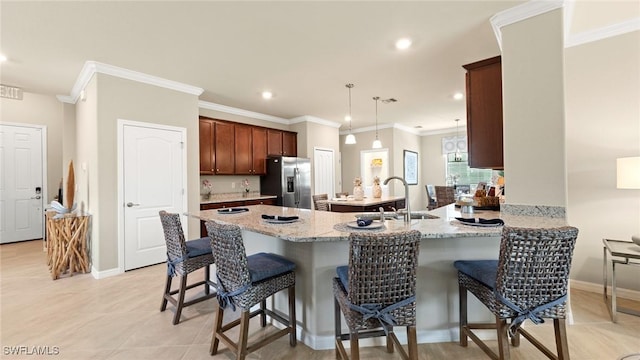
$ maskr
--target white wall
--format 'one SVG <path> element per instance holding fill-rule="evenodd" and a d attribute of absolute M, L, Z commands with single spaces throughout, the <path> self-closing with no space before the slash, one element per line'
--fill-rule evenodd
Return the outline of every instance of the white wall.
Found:
<path fill-rule="evenodd" d="M 616 157 L 640 156 L 640 46 L 640 31 L 626 34 L 566 49 L 565 53 L 566 69 L 565 73 L 567 122 L 568 219 L 570 224 L 579 228 L 580 234 L 573 260 L 572 279 L 600 284 L 602 280 L 602 238 L 611 238 L 629 240 L 632 234 L 640 234 L 640 190 L 628 190 L 616 189 Z M 619 287 L 639 290 L 638 269 L 620 265 L 617 269 Z"/>
<path fill-rule="evenodd" d="M 527 205 L 566 206 L 565 141 L 563 64 L 563 34 L 562 9 L 533 17 L 502 28 L 502 66 L 503 88 L 504 155 L 505 180 L 508 187 L 506 200 L 507 204 Z"/>
<path fill-rule="evenodd" d="M 102 74 L 95 74 L 86 91 L 88 100 L 78 102 L 76 127 L 78 143 L 76 156 L 80 164 L 86 163 L 87 170 L 79 185 L 86 188 L 85 192 L 79 192 L 78 202 L 87 202 L 87 208 L 92 214 L 92 255 L 94 262 L 93 266 L 98 272 L 118 268 L 118 244 L 117 163 L 117 120 L 121 119 L 182 127 L 187 129 L 187 164 L 188 212 L 198 212 L 200 203 L 199 186 L 199 136 L 197 96 Z M 188 236 L 192 238 L 199 237 L 200 228 L 197 219 L 190 219 Z"/>

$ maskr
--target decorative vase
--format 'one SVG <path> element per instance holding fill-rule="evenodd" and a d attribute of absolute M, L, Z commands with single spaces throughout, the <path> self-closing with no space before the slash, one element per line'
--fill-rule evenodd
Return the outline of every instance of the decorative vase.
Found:
<path fill-rule="evenodd" d="M 363 186 L 354 186 L 353 192 L 354 196 L 354 200 L 363 200 L 364 198 L 364 191 L 362 187 Z"/>
<path fill-rule="evenodd" d="M 382 194 L 382 189 L 380 185 L 379 184 L 375 184 L 373 185 L 372 194 L 373 198 L 381 198 Z"/>

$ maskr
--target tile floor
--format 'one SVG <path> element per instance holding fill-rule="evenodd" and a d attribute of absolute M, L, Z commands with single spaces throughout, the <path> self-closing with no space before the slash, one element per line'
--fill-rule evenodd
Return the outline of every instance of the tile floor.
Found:
<path fill-rule="evenodd" d="M 180 325 L 172 326 L 173 307 L 164 312 L 159 311 L 166 266 L 162 264 L 131 271 L 118 276 L 96 280 L 89 274 L 66 275 L 55 281 L 50 278 L 41 240 L 0 245 L 0 342 L 3 359 L 35 359 L 39 358 L 72 359 L 232 359 L 231 353 L 225 350 L 213 357 L 208 353 L 216 301 L 212 299 L 184 309 Z M 571 358 L 582 360 L 618 359 L 627 354 L 640 353 L 640 318 L 620 313 L 617 325 L 611 322 L 600 294 L 573 290 L 572 297 L 575 324 L 567 327 Z M 314 351 L 300 342 L 296 348 L 288 347 L 288 338 L 284 337 L 250 355 L 247 359 L 300 359 L 311 360 L 334 359 L 334 350 Z M 472 344 L 464 348 L 455 343 L 419 344 L 420 359 L 488 359 L 478 347 Z M 60 352 L 54 356 L 10 355 L 8 351 L 17 346 L 48 346 L 50 352 Z M 544 359 L 524 338 L 519 348 L 511 348 L 512 359 Z M 387 354 L 382 347 L 362 348 L 361 359 L 399 359 L 397 354 Z M 542 325 L 527 327 L 547 344 L 553 344 L 553 331 L 548 322 Z M 262 336 L 264 332 L 253 320 L 250 340 Z M 623 301 L 624 305 L 640 309 L 640 302 Z M 495 341 L 489 344 L 495 347 Z"/>

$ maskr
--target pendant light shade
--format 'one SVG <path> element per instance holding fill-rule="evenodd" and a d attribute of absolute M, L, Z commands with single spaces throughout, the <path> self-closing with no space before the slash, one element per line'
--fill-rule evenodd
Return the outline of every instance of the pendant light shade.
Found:
<path fill-rule="evenodd" d="M 350 134 L 347 135 L 345 139 L 345 144 L 349 145 L 356 144 L 356 139 L 354 135 L 350 133 Z"/>
<path fill-rule="evenodd" d="M 375 122 L 375 140 L 373 141 L 372 148 L 374 149 L 378 149 L 382 148 L 382 144 L 378 137 L 378 101 L 380 98 L 376 96 L 377 97 L 372 97 L 375 102 L 375 115 L 376 113 Z"/>
<path fill-rule="evenodd" d="M 345 140 L 345 144 L 349 145 L 356 144 L 356 139 L 352 132 L 352 126 L 351 105 L 351 90 L 354 86 L 354 84 L 348 84 L 344 85 L 348 88 L 349 100 L 349 114 L 347 120 L 348 122 L 349 120 L 349 133 L 346 137 Z"/>

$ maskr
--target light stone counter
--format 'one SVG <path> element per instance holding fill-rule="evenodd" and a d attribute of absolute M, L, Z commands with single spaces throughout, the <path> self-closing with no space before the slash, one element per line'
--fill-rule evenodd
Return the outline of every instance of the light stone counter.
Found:
<path fill-rule="evenodd" d="M 331 279 L 336 276 L 335 267 L 348 264 L 348 232 L 335 230 L 334 225 L 355 220 L 356 213 L 338 213 L 288 208 L 264 205 L 253 205 L 248 212 L 233 214 L 220 214 L 215 210 L 205 210 L 191 216 L 239 225 L 243 230 L 243 239 L 248 254 L 264 251 L 283 255 L 296 263 L 296 304 L 298 323 L 298 338 L 313 349 L 330 349 L 334 348 L 333 327 L 333 298 Z M 422 233 L 417 274 L 417 331 L 419 343 L 456 341 L 459 337 L 458 330 L 458 296 L 457 273 L 453 265 L 454 260 L 481 259 L 497 259 L 502 228 L 480 228 L 464 225 L 455 220 L 460 214 L 452 204 L 426 213 L 438 216 L 438 219 L 413 220 L 409 225 L 400 220 L 386 220 L 384 233 L 414 228 Z M 506 215 L 490 211 L 476 211 L 475 216 L 483 218 L 501 217 L 507 225 L 523 227 L 553 227 L 565 225 L 564 219 Z M 471 295 L 469 300 L 469 321 L 494 321 L 492 314 Z M 270 224 L 261 219 L 261 214 L 301 217 L 298 222 L 287 224 Z M 270 306 L 286 314 L 287 304 L 285 293 L 274 296 Z M 384 345 L 383 339 L 362 339 L 361 346 Z M 400 342 L 407 343 L 404 329 L 396 328 Z M 486 335 L 490 338 L 496 334 L 492 332 Z"/>
<path fill-rule="evenodd" d="M 354 221 L 359 213 L 340 213 L 283 207 L 267 205 L 254 205 L 247 207 L 250 211 L 233 214 L 221 214 L 216 210 L 205 210 L 193 215 L 203 220 L 214 220 L 225 223 L 235 224 L 245 230 L 293 242 L 344 241 L 348 240 L 349 233 L 335 230 L 333 225 Z M 462 224 L 454 218 L 461 217 L 460 211 L 451 205 L 430 211 L 416 211 L 412 214 L 428 214 L 438 216 L 438 219 L 412 220 L 411 224 L 406 224 L 401 220 L 385 220 L 386 233 L 405 230 L 417 230 L 421 232 L 423 239 L 437 238 L 483 237 L 500 236 L 502 227 L 476 227 Z M 496 211 L 476 211 L 474 216 L 478 218 L 502 218 L 506 225 L 521 227 L 553 227 L 565 225 L 564 219 L 527 216 L 502 215 Z M 299 221 L 287 224 L 272 224 L 266 222 L 261 218 L 261 214 L 287 216 L 299 216 Z"/>

